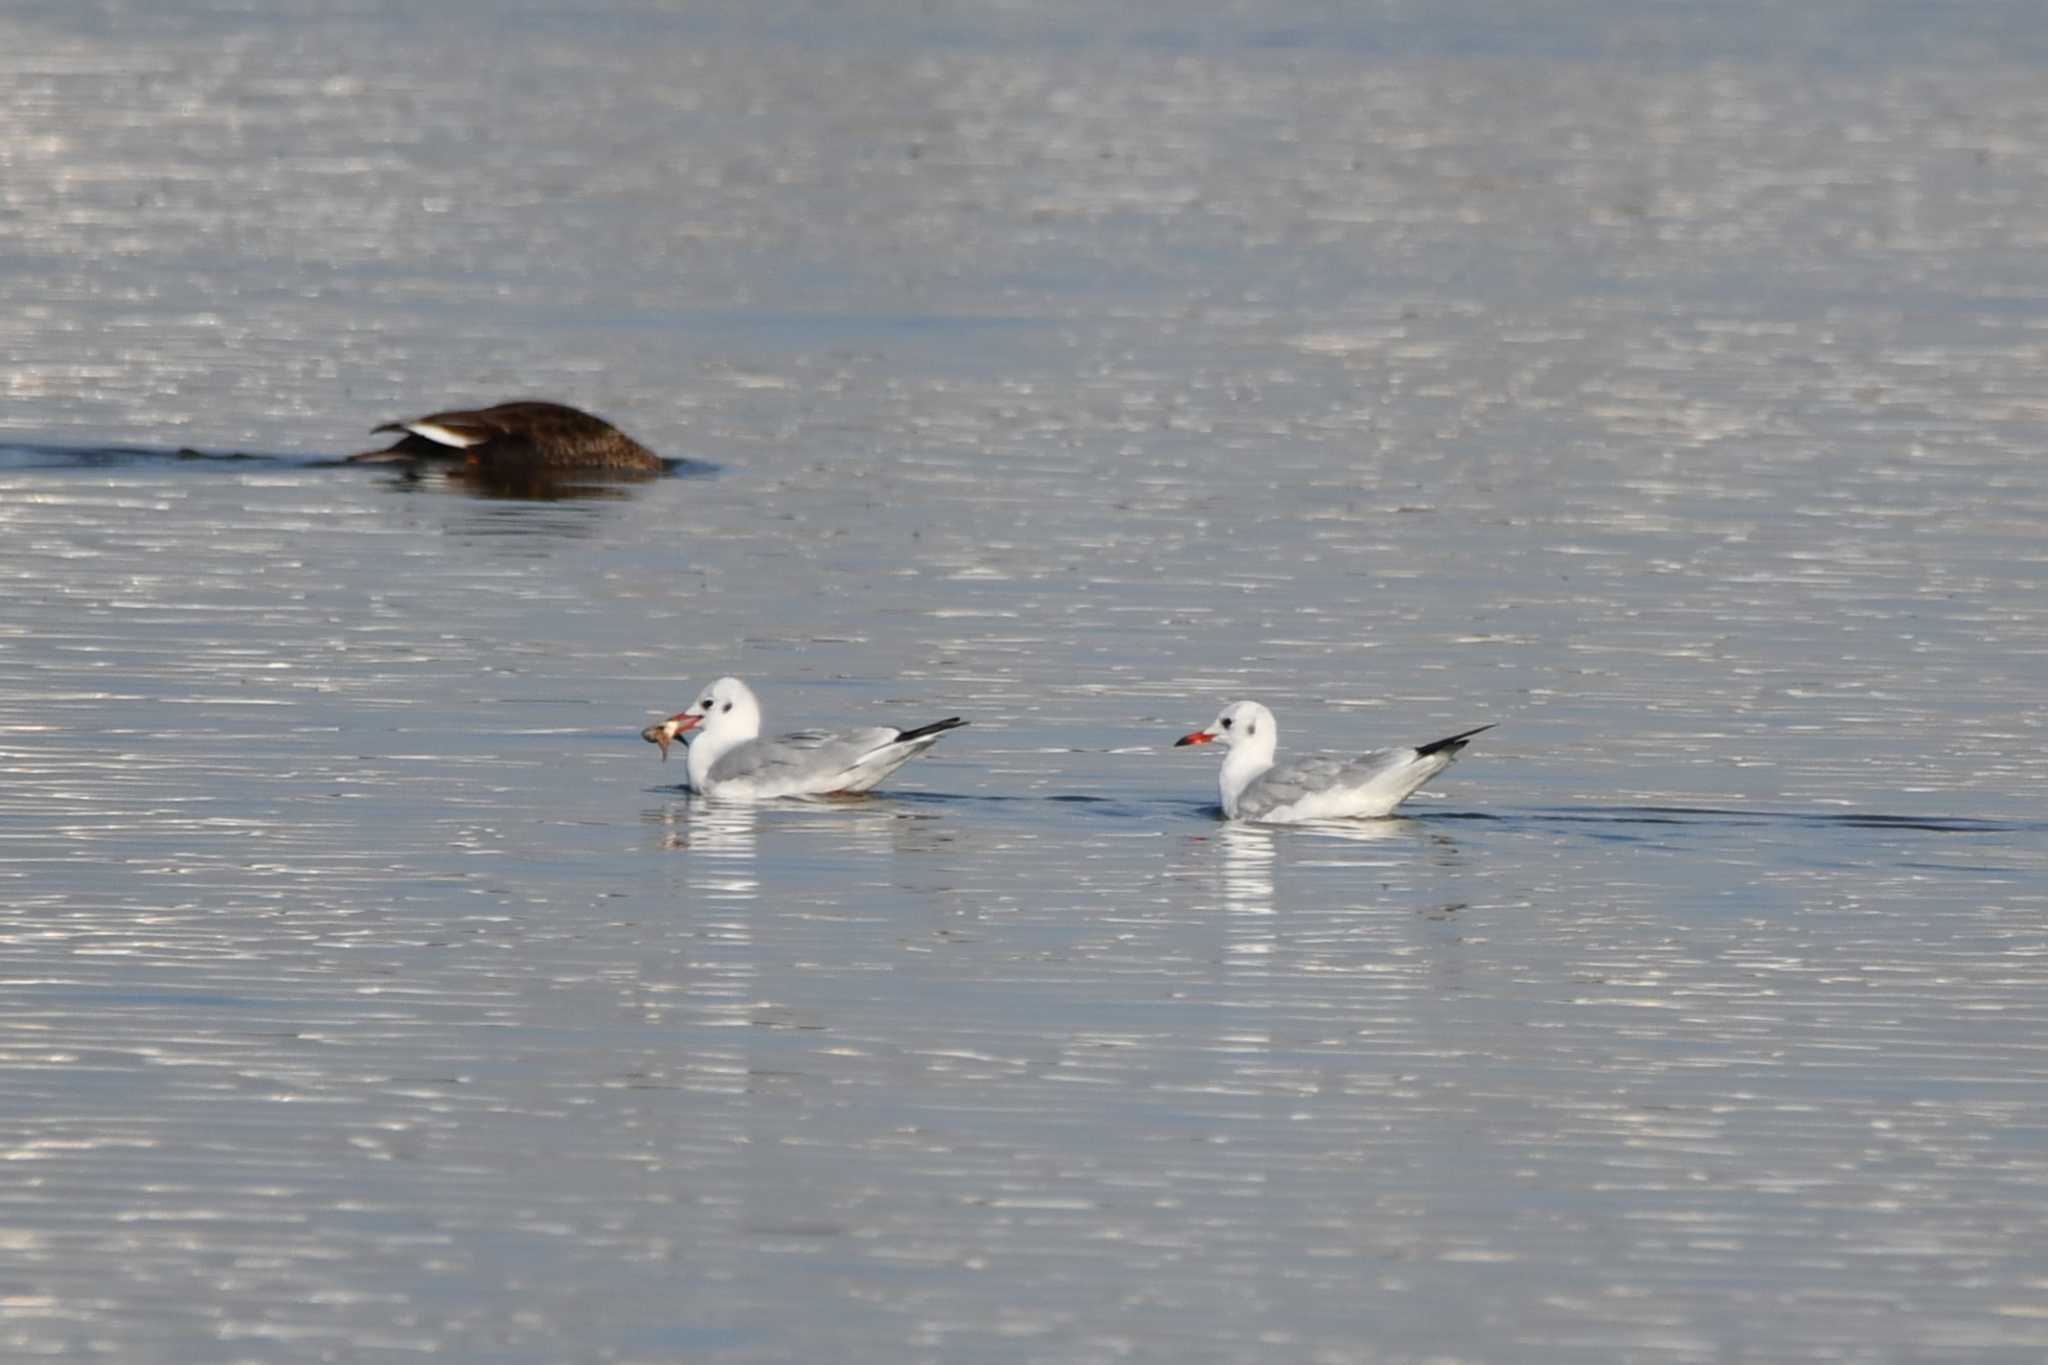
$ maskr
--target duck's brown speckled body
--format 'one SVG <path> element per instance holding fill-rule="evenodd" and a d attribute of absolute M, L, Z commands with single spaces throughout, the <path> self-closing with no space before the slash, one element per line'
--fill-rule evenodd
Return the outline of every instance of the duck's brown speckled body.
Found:
<path fill-rule="evenodd" d="M 381 424 L 373 431 L 403 433 L 391 447 L 350 456 L 351 462 L 402 462 L 457 461 L 486 474 L 579 470 L 660 472 L 668 463 L 603 419 L 564 404 L 521 399 L 474 410 L 452 410 Z"/>

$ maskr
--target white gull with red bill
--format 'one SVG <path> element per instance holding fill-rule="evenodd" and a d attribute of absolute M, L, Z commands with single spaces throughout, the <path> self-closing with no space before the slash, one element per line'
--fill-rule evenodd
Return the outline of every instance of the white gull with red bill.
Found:
<path fill-rule="evenodd" d="M 756 799 L 854 794 L 869 791 L 910 759 L 930 748 L 944 733 L 968 723 L 957 717 L 910 729 L 873 727 L 842 732 L 802 731 L 762 739 L 760 702 L 746 684 L 732 676 L 713 682 L 696 704 L 642 731 L 643 738 L 660 746 L 665 761 L 670 742 L 688 732 L 687 774 L 690 786 L 701 794 L 723 798 Z"/>
<path fill-rule="evenodd" d="M 1374 818 L 1389 814 L 1408 796 L 1447 767 L 1473 736 L 1494 727 L 1490 724 L 1419 746 L 1371 751 L 1352 758 L 1314 758 L 1276 766 L 1277 724 L 1270 709 L 1255 701 L 1240 701 L 1224 709 L 1211 725 L 1178 739 L 1177 747 L 1219 742 L 1229 749 L 1220 774 L 1221 802 L 1228 819 L 1267 823 L 1291 823 L 1323 819 Z"/>

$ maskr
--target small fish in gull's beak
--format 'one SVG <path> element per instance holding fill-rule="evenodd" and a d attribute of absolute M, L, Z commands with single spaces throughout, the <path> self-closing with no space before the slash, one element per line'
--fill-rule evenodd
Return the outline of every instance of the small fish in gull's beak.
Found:
<path fill-rule="evenodd" d="M 648 742 L 658 745 L 661 751 L 662 762 L 666 761 L 670 744 L 678 735 L 695 727 L 702 719 L 701 715 L 683 712 L 643 729 L 640 736 Z"/>

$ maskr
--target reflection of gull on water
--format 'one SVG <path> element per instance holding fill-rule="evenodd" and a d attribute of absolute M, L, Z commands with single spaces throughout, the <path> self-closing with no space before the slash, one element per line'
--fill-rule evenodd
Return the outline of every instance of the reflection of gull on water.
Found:
<path fill-rule="evenodd" d="M 1274 1042 L 1267 1011 L 1272 1003 L 1271 982 L 1280 927 L 1274 904 L 1275 835 L 1272 830 L 1231 824 L 1220 833 L 1224 941 L 1219 962 L 1219 982 L 1227 1008 L 1220 1012 L 1214 1049 L 1237 1059 L 1229 1064 L 1237 1082 L 1262 1069 Z"/>
<path fill-rule="evenodd" d="M 1273 831 L 1253 826 L 1235 824 L 1224 827 L 1219 837 L 1223 853 L 1222 877 L 1226 911 L 1233 914 L 1271 915 L 1274 887 L 1272 876 L 1275 853 Z"/>
<path fill-rule="evenodd" d="M 1414 839 L 1425 829 L 1419 822 L 1400 817 L 1366 821 L 1328 819 L 1303 822 L 1294 826 L 1292 832 L 1297 835 L 1364 843 L 1372 843 Z M 1229 826 L 1227 830 L 1241 827 Z"/>
<path fill-rule="evenodd" d="M 687 818 L 678 844 L 687 855 L 681 864 L 686 895 L 678 899 L 677 909 L 687 916 L 687 932 L 691 940 L 687 984 L 690 1000 L 714 1022 L 738 1024 L 750 1020 L 758 991 L 758 967 L 752 918 L 759 903 L 756 808 L 743 803 L 716 803 L 694 798 L 678 802 L 673 810 Z"/>
<path fill-rule="evenodd" d="M 751 900 L 758 894 L 757 857 L 757 808 L 747 803 L 721 803 L 696 798 L 690 801 L 688 841 L 698 875 L 691 879 L 709 900 Z"/>
<path fill-rule="evenodd" d="M 1223 859 L 1221 870 L 1227 940 L 1223 960 L 1225 979 L 1238 982 L 1268 976 L 1280 929 L 1275 912 L 1273 875 L 1276 852 L 1273 831 L 1235 824 L 1225 828 L 1220 836 Z M 1265 1048 L 1271 1042 L 1267 1032 L 1233 1028 L 1226 1038 L 1236 1048 Z"/>
<path fill-rule="evenodd" d="M 1416 822 L 1400 818 L 1371 821 L 1324 820 L 1300 824 L 1283 831 L 1261 824 L 1235 822 L 1225 825 L 1216 836 L 1222 851 L 1222 886 L 1227 914 L 1272 916 L 1275 887 L 1273 875 L 1279 843 L 1283 838 L 1297 855 L 1314 848 L 1303 839 L 1316 838 L 1361 843 L 1413 840 L 1420 828 Z"/>
<path fill-rule="evenodd" d="M 751 899 L 757 890 L 755 809 L 743 803 L 715 803 L 702 798 L 685 796 L 656 811 L 648 812 L 647 821 L 663 826 L 662 847 L 692 855 L 687 865 L 692 889 L 712 897 Z"/>
<path fill-rule="evenodd" d="M 877 856 L 895 851 L 904 837 L 933 822 L 914 818 L 884 796 L 858 799 L 821 799 L 788 802 L 769 807 L 774 830 L 781 834 L 826 839 L 835 856 L 860 855 Z"/>

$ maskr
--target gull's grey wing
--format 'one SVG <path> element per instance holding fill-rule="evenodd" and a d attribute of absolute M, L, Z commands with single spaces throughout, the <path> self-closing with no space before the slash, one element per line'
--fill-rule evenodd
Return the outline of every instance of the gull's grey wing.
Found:
<path fill-rule="evenodd" d="M 1336 787 L 1359 787 L 1416 759 L 1415 749 L 1399 748 L 1369 752 L 1350 759 L 1312 758 L 1273 768 L 1253 781 L 1239 797 L 1238 817 L 1252 820 L 1291 805 L 1309 795 Z"/>
<path fill-rule="evenodd" d="M 710 781 L 725 782 L 740 780 L 763 781 L 802 775 L 844 772 L 873 750 L 894 741 L 898 732 L 892 729 L 873 727 L 851 732 L 798 731 L 771 738 L 763 737 L 736 746 L 714 762 L 707 776 Z"/>

